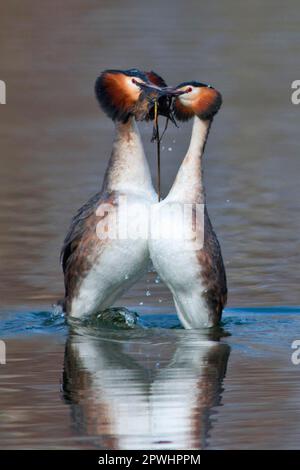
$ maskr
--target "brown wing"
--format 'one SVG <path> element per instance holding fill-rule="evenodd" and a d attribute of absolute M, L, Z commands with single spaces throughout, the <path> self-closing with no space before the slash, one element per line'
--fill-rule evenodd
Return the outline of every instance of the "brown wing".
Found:
<path fill-rule="evenodd" d="M 204 237 L 204 248 L 198 252 L 198 259 L 202 269 L 201 274 L 203 282 L 206 288 L 204 295 L 210 311 L 220 320 L 223 308 L 225 307 L 227 300 L 227 283 L 225 270 L 222 257 L 221 250 L 217 237 L 214 231 L 207 212 L 206 207 L 205 206 L 204 222 L 205 220 Z"/>
<path fill-rule="evenodd" d="M 73 218 L 68 232 L 63 244 L 61 252 L 61 262 L 64 274 L 65 288 L 65 294 L 64 309 L 68 311 L 68 301 L 71 299 L 93 263 L 93 255 L 98 256 L 102 241 L 97 237 L 97 225 L 102 218 L 95 212 L 100 208 L 102 203 L 106 205 L 109 204 L 115 204 L 115 199 L 114 194 L 110 194 L 99 192 L 89 199 L 89 201 L 81 207 Z M 105 212 L 104 218 L 107 214 Z"/>
<path fill-rule="evenodd" d="M 99 204 L 101 200 L 101 193 L 99 192 L 93 196 L 77 211 L 76 215 L 72 218 L 69 230 L 64 240 L 60 255 L 61 264 L 62 264 L 63 271 L 65 274 L 72 259 L 72 255 L 73 255 L 86 229 L 86 223 L 87 221 L 95 211 Z"/>

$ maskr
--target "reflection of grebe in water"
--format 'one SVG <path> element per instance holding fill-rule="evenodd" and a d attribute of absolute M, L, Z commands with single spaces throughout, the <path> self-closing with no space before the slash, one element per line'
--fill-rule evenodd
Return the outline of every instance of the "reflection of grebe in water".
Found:
<path fill-rule="evenodd" d="M 66 344 L 63 386 L 65 400 L 71 404 L 72 415 L 77 430 L 89 436 L 96 447 L 114 449 L 192 449 L 205 448 L 209 430 L 212 425 L 210 415 L 211 408 L 220 404 L 223 378 L 225 374 L 229 353 L 229 345 L 208 340 L 198 330 L 187 333 L 181 330 L 161 334 L 152 330 L 131 334 L 128 338 L 111 332 L 100 338 L 87 335 L 70 335 Z"/>

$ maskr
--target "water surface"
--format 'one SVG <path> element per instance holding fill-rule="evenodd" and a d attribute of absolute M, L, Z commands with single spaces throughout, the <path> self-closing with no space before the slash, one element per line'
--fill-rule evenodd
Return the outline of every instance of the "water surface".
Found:
<path fill-rule="evenodd" d="M 87 325 L 68 327 L 61 315 L 48 312 L 25 312 L 6 315 L 0 325 L 0 334 L 6 340 L 8 359 L 7 364 L 1 366 L 0 405 L 0 436 L 1 448 L 46 448 L 135 449 L 208 449 L 299 448 L 300 430 L 300 367 L 291 363 L 291 345 L 298 327 L 300 309 L 273 309 L 266 312 L 253 309 L 234 309 L 226 311 L 221 328 L 213 330 L 189 331 L 181 329 L 176 316 L 166 312 L 162 314 L 157 311 L 141 314 L 137 325 L 128 329 L 113 327 L 99 328 Z"/>

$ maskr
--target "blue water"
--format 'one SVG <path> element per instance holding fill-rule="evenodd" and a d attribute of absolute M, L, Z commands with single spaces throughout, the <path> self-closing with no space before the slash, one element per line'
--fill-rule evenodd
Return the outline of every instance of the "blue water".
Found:
<path fill-rule="evenodd" d="M 47 311 L 20 311 L 12 313 L 8 311 L 2 312 L 0 319 L 0 337 L 3 338 L 14 336 L 49 334 L 54 334 L 67 335 L 69 328 L 65 315 L 55 307 L 51 310 Z M 300 307 L 296 306 L 283 306 L 279 307 L 229 308 L 224 311 L 221 324 L 220 326 L 229 332 L 234 328 L 241 326 L 246 326 L 249 328 L 258 328 L 258 332 L 267 325 L 275 329 L 282 328 L 282 325 L 293 326 L 298 327 L 300 332 L 298 321 L 298 314 L 300 319 Z M 134 329 L 138 328 L 149 329 L 183 329 L 175 313 L 170 313 L 164 314 L 154 313 L 138 314 L 137 324 L 129 325 L 125 323 L 120 325 L 111 320 L 110 325 L 106 323 L 104 328 L 113 330 L 120 329 Z M 101 329 L 101 320 L 97 326 L 92 322 L 87 321 L 83 325 Z M 276 316 L 276 324 L 272 324 L 269 315 Z M 135 311 L 127 311 L 130 315 L 136 315 Z"/>
<path fill-rule="evenodd" d="M 178 334 L 189 336 L 202 333 L 206 338 L 219 341 L 233 335 L 231 340 L 235 348 L 241 348 L 253 352 L 259 343 L 264 349 L 271 345 L 276 348 L 284 344 L 290 344 L 292 336 L 300 336 L 300 307 L 295 306 L 241 308 L 229 308 L 224 311 L 220 326 L 212 329 L 196 330 L 184 330 L 175 313 L 160 313 L 158 308 L 148 309 L 146 313 L 137 314 L 135 310 L 128 310 L 124 308 L 108 309 L 105 321 L 100 318 L 87 319 L 83 321 L 76 320 L 69 323 L 59 307 L 54 306 L 50 311 L 32 311 L 2 312 L 0 319 L 0 339 L 19 337 L 37 337 L 43 335 L 51 335 L 57 338 L 67 337 L 69 333 L 81 335 L 95 336 L 99 338 L 105 337 L 122 341 L 132 341 L 150 338 L 158 334 L 162 338 L 171 339 L 173 329 Z M 255 336 L 255 346 L 246 339 Z M 154 312 L 149 314 L 149 310 Z"/>

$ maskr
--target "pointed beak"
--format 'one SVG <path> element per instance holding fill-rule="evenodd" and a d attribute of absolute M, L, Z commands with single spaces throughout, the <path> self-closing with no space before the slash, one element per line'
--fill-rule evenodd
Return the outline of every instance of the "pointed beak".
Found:
<path fill-rule="evenodd" d="M 152 84 L 144 83 L 139 83 L 138 86 L 147 93 L 157 93 L 158 96 L 178 96 L 183 95 L 187 92 L 182 90 L 177 90 L 176 88 L 169 86 L 167 86 L 163 88 L 161 88 L 151 83 Z"/>
<path fill-rule="evenodd" d="M 185 93 L 185 91 L 179 90 L 174 87 L 160 87 L 152 83 L 135 83 L 138 85 L 142 92 L 140 98 L 140 104 L 142 103 L 145 105 L 140 107 L 140 112 L 136 111 L 135 116 L 137 120 L 153 120 L 155 116 L 155 103 L 159 104 L 158 105 L 158 115 L 164 116 L 172 122 L 177 127 L 175 119 L 173 115 L 172 106 L 173 99 Z"/>
<path fill-rule="evenodd" d="M 153 84 L 149 84 L 136 82 L 136 85 L 142 90 L 147 93 L 151 93 L 156 92 L 159 96 L 162 89 L 162 88 L 159 87 Z"/>
<path fill-rule="evenodd" d="M 166 87 L 161 89 L 161 92 L 163 96 L 167 95 L 168 96 L 172 96 L 174 97 L 182 95 L 186 93 L 186 91 L 179 90 L 173 87 Z"/>
<path fill-rule="evenodd" d="M 187 92 L 183 91 L 180 91 L 173 87 L 164 87 L 162 88 L 157 86 L 153 84 L 137 83 L 138 86 L 147 94 L 153 93 L 160 97 L 165 96 L 173 97 L 181 95 Z"/>

